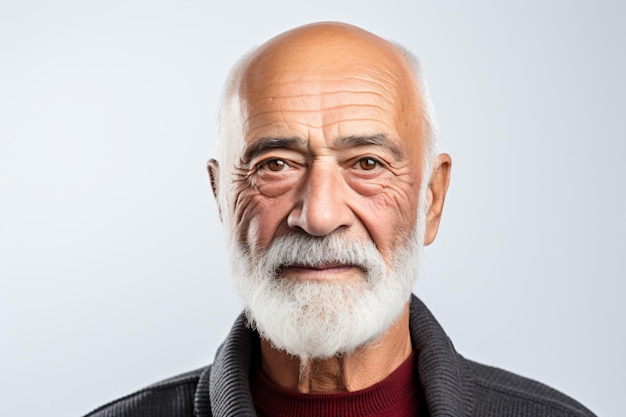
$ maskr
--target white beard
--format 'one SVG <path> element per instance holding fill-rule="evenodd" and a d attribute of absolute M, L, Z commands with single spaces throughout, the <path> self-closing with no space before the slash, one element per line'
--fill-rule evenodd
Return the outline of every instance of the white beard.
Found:
<path fill-rule="evenodd" d="M 344 235 L 338 233 L 322 237 L 316 237 L 303 234 L 291 234 L 276 238 L 259 257 L 248 256 L 242 248 L 235 248 L 231 261 L 235 286 L 246 305 L 246 314 L 251 325 L 257 329 L 263 338 L 269 340 L 273 347 L 304 359 L 323 359 L 350 352 L 379 338 L 398 319 L 410 297 L 417 275 L 423 239 L 423 228 L 417 227 L 403 247 L 396 249 L 389 269 L 373 242 L 362 243 L 347 239 Z M 295 264 L 317 266 L 330 263 L 338 263 L 358 266 L 364 271 L 362 279 L 345 281 L 313 281 L 292 280 L 280 276 L 280 266 Z"/>
<path fill-rule="evenodd" d="M 413 286 L 417 279 L 423 246 L 428 208 L 426 197 L 429 178 L 422 178 L 416 223 L 409 237 L 394 250 L 388 266 L 373 242 L 360 242 L 349 239 L 348 233 L 337 232 L 323 237 L 310 236 L 302 232 L 277 237 L 263 252 L 252 254 L 244 246 L 235 242 L 236 228 L 227 220 L 231 227 L 227 235 L 231 248 L 231 266 L 235 288 L 246 305 L 246 316 L 251 326 L 257 329 L 261 337 L 269 341 L 273 347 L 300 358 L 303 364 L 310 359 L 323 359 L 350 353 L 378 339 L 400 316 L 411 296 Z M 335 263 L 358 266 L 364 273 L 361 279 L 319 281 L 291 280 L 280 275 L 280 266 L 297 265 L 319 266 Z"/>

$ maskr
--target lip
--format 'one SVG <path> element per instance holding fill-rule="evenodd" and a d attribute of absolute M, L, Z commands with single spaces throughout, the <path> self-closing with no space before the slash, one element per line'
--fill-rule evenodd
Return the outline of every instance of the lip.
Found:
<path fill-rule="evenodd" d="M 351 275 L 357 272 L 362 272 L 362 269 L 354 265 L 335 263 L 329 263 L 331 264 L 317 265 L 313 266 L 309 265 L 297 264 L 285 265 L 280 267 L 280 275 L 287 277 L 293 277 L 303 279 L 324 280 L 335 279 L 342 275 L 350 274 Z"/>

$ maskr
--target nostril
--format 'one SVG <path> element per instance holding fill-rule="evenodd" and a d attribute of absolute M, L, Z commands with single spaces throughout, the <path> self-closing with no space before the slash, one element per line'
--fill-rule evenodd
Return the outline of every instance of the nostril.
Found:
<path fill-rule="evenodd" d="M 291 226 L 291 228 L 295 230 L 297 232 L 307 234 L 306 230 L 300 226 L 296 225 L 297 226 Z"/>

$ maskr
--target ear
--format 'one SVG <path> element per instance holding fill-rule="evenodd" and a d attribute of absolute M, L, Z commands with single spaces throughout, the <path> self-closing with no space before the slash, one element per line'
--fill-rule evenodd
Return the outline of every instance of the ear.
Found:
<path fill-rule="evenodd" d="M 449 184 L 451 168 L 451 157 L 447 154 L 439 154 L 433 169 L 430 182 L 428 186 L 427 195 L 428 213 L 427 213 L 425 237 L 424 245 L 429 245 L 434 241 L 437 234 L 445 199 Z"/>
<path fill-rule="evenodd" d="M 218 161 L 214 159 L 210 159 L 207 164 L 207 169 L 209 176 L 211 187 L 215 198 L 217 203 L 220 220 L 222 220 L 221 206 L 219 200 L 219 166 Z"/>

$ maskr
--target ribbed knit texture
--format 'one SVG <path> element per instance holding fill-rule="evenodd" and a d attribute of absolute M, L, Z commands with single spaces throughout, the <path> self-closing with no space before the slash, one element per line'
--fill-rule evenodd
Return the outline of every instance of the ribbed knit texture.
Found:
<path fill-rule="evenodd" d="M 421 301 L 414 296 L 411 301 L 410 331 L 414 350 L 417 354 L 417 371 L 429 414 L 434 417 L 594 417 L 593 413 L 572 399 L 540 383 L 494 368 L 468 361 L 458 354 L 441 327 Z M 253 356 L 258 354 L 258 334 L 246 327 L 245 318 L 242 314 L 236 321 L 224 344 L 219 348 L 212 366 L 169 379 L 108 404 L 90 413 L 87 417 L 211 417 L 256 416 L 250 391 L 250 373 Z"/>
<path fill-rule="evenodd" d="M 308 417 L 340 416 L 351 417 L 404 417 L 417 416 L 419 411 L 419 399 L 417 394 L 418 384 L 415 380 L 416 376 L 414 359 L 415 355 L 411 354 L 398 368 L 382 381 L 370 387 L 359 391 L 336 393 L 322 393 L 304 394 L 279 387 L 268 379 L 258 366 L 253 374 L 251 384 L 251 392 L 258 415 L 262 417 L 287 417 L 291 416 Z"/>

